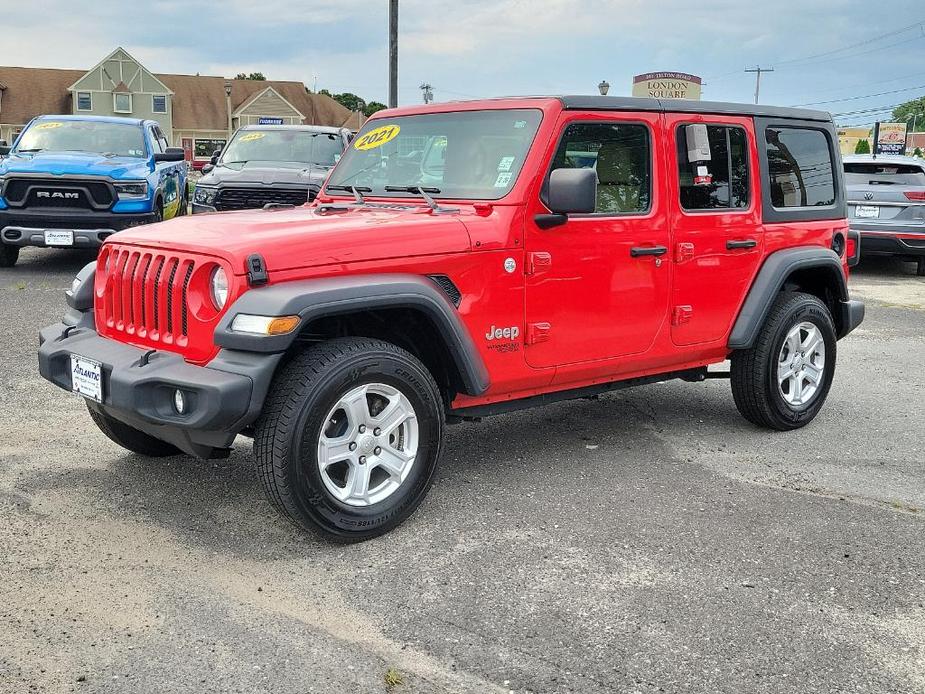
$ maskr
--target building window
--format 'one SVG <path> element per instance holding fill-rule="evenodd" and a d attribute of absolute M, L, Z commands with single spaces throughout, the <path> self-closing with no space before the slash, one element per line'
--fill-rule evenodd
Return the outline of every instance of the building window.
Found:
<path fill-rule="evenodd" d="M 166 95 L 152 95 L 152 112 L 158 114 L 167 114 L 167 99 Z"/>
<path fill-rule="evenodd" d="M 595 168 L 598 180 L 595 213 L 611 215 L 644 213 L 649 207 L 651 184 L 649 162 L 651 158 L 648 127 L 640 124 L 604 122 L 571 124 L 567 127 L 553 161 L 552 169 L 567 168 Z"/>
<path fill-rule="evenodd" d="M 821 130 L 792 127 L 768 127 L 765 132 L 767 147 L 768 173 L 770 180 L 770 195 L 772 206 L 777 208 L 831 206 L 835 203 L 834 167 L 827 137 Z"/>
<path fill-rule="evenodd" d="M 90 92 L 77 92 L 77 111 L 92 111 L 92 97 Z"/>
<path fill-rule="evenodd" d="M 210 159 L 216 150 L 223 150 L 227 142 L 225 139 L 197 139 L 194 140 L 194 159 Z"/>
<path fill-rule="evenodd" d="M 749 171 L 747 138 L 744 130 L 738 127 L 711 125 L 706 126 L 710 158 L 702 161 L 690 161 L 688 134 L 688 129 L 698 126 L 680 126 L 677 132 L 680 202 L 685 210 L 744 208 L 748 206 Z"/>
<path fill-rule="evenodd" d="M 132 101 L 130 93 L 121 93 L 114 93 L 114 111 L 117 113 L 132 113 Z"/>

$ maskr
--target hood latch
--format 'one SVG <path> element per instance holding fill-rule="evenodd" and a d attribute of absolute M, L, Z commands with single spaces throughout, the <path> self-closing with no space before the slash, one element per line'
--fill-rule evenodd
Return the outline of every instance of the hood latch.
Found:
<path fill-rule="evenodd" d="M 252 254 L 248 256 L 246 263 L 248 284 L 251 286 L 261 286 L 268 283 L 268 274 L 265 262 L 263 258 L 260 254 Z"/>

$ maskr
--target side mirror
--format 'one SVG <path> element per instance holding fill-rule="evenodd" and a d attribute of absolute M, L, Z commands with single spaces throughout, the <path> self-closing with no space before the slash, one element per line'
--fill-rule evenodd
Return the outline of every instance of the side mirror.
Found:
<path fill-rule="evenodd" d="M 10 146 L 4 145 L 0 145 L 0 156 L 5 156 L 9 154 L 12 148 Z"/>
<path fill-rule="evenodd" d="M 215 167 L 215 165 L 211 163 L 209 163 L 204 165 L 201 169 L 201 173 L 203 174 L 207 174 L 212 171 Z"/>
<path fill-rule="evenodd" d="M 560 168 L 552 171 L 549 178 L 547 193 L 548 205 L 553 213 L 536 215 L 535 222 L 542 230 L 566 223 L 568 214 L 594 213 L 596 207 L 597 187 L 597 175 L 595 169 L 585 168 Z"/>
<path fill-rule="evenodd" d="M 210 162 L 213 166 L 217 164 L 222 152 L 222 149 L 216 149 L 213 153 L 210 159 Z"/>
<path fill-rule="evenodd" d="M 182 148 L 168 147 L 164 153 L 154 153 L 154 162 L 177 162 L 184 161 L 185 157 L 185 153 Z"/>

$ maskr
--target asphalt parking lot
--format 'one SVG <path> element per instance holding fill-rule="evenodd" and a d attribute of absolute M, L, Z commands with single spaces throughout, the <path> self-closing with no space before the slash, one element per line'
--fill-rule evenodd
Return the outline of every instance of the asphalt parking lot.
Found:
<path fill-rule="evenodd" d="M 383 538 L 352 547 L 333 546 L 302 535 L 279 518 L 264 499 L 245 439 L 228 460 L 204 462 L 181 458 L 147 462 L 113 445 L 94 428 L 81 401 L 39 379 L 35 356 L 37 330 L 62 314 L 63 291 L 88 257 L 74 252 L 28 249 L 15 268 L 0 270 L 0 516 L 0 692 L 576 692 L 923 692 L 925 683 L 925 279 L 914 277 L 912 265 L 878 258 L 865 262 L 852 279 L 853 291 L 867 301 L 867 321 L 839 346 L 836 381 L 821 416 L 805 430 L 784 434 L 756 430 L 737 415 L 727 382 L 661 384 L 452 427 L 442 468 L 427 501 L 408 523 Z"/>

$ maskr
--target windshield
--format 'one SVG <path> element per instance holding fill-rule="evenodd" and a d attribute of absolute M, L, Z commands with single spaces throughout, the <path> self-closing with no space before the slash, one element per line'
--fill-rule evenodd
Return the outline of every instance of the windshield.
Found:
<path fill-rule="evenodd" d="M 496 110 L 410 115 L 372 121 L 358 133 L 329 179 L 329 186 L 345 185 L 370 188 L 372 195 L 396 196 L 395 192 L 386 192 L 385 186 L 419 186 L 439 189 L 432 197 L 490 200 L 504 197 L 514 185 L 542 118 L 542 112 L 534 109 Z"/>
<path fill-rule="evenodd" d="M 884 184 L 925 186 L 925 171 L 919 166 L 907 164 L 876 163 L 845 163 L 844 168 L 846 175 L 846 184 L 866 185 L 871 184 Z"/>
<path fill-rule="evenodd" d="M 20 137 L 15 151 L 77 151 L 115 156 L 144 158 L 146 154 L 142 127 L 137 125 L 96 121 L 62 120 L 42 120 L 32 124 Z"/>
<path fill-rule="evenodd" d="M 225 150 L 221 158 L 222 163 L 256 161 L 287 162 L 333 166 L 343 151 L 343 141 L 339 134 L 334 134 L 283 129 L 275 130 L 240 130 Z"/>

